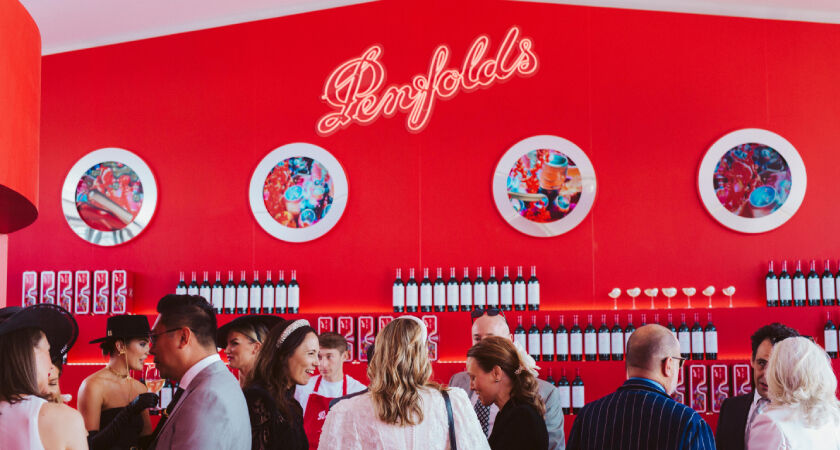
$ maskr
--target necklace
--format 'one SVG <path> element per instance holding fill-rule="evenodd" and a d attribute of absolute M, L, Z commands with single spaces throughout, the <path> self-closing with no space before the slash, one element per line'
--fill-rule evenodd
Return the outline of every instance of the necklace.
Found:
<path fill-rule="evenodd" d="M 126 372 L 128 373 L 123 374 L 119 373 L 110 366 L 111 365 L 105 365 L 108 370 L 119 378 L 121 378 L 127 380 L 130 378 L 130 373 Z"/>

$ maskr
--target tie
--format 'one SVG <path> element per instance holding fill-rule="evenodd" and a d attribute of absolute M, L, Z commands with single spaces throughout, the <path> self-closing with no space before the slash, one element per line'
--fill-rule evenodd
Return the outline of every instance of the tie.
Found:
<path fill-rule="evenodd" d="M 480 399 L 477 399 L 474 405 L 474 409 L 476 413 L 480 423 L 483 432 L 486 436 L 488 434 L 489 424 L 489 414 L 490 408 L 489 406 L 485 406 L 481 403 Z"/>
<path fill-rule="evenodd" d="M 158 436 L 170 414 L 185 391 L 185 390 L 179 387 L 176 390 L 169 404 L 165 409 L 162 414 L 161 418 L 154 430 L 152 434 L 152 442 L 156 442 Z"/>
<path fill-rule="evenodd" d="M 753 411 L 749 418 L 745 434 L 745 448 L 749 447 L 748 446 L 750 433 L 752 426 L 753 422 L 758 415 L 762 412 L 766 405 L 770 403 L 769 399 L 762 397 L 761 396 L 757 402 L 756 407 Z"/>

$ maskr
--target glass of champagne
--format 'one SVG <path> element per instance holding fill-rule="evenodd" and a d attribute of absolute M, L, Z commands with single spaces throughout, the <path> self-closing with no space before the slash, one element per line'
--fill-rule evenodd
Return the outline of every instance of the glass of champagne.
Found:
<path fill-rule="evenodd" d="M 163 387 L 165 380 L 161 377 L 158 369 L 153 365 L 155 364 L 150 364 L 146 369 L 144 378 L 146 387 L 147 387 L 148 391 L 156 394 L 160 392 Z"/>

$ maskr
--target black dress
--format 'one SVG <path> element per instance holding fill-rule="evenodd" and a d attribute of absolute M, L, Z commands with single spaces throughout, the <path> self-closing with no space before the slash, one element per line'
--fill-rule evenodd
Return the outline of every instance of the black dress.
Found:
<path fill-rule="evenodd" d="M 140 435 L 144 426 L 142 415 L 136 414 L 131 417 L 117 432 L 113 434 L 114 437 L 107 442 L 100 440 L 93 440 L 97 444 L 92 446 L 92 450 L 127 450 L 133 448 L 139 448 L 140 444 Z M 104 430 L 125 407 L 120 408 L 112 408 L 101 410 L 100 417 L 100 430 Z"/>
<path fill-rule="evenodd" d="M 492 450 L 504 450 L 508 449 L 517 450 L 521 449 L 538 450 L 547 450 L 549 441 L 545 422 L 543 416 L 532 406 L 517 402 L 511 398 L 497 414 L 489 440 L 489 444 Z"/>
<path fill-rule="evenodd" d="M 252 429 L 252 450 L 261 450 L 285 449 L 294 450 L 308 450 L 309 446 L 303 427 L 303 412 L 298 402 L 294 398 L 294 390 L 287 392 L 287 399 L 292 407 L 292 415 L 289 419 L 282 417 L 276 403 L 268 391 L 259 385 L 246 387 L 243 391 L 248 407 Z"/>

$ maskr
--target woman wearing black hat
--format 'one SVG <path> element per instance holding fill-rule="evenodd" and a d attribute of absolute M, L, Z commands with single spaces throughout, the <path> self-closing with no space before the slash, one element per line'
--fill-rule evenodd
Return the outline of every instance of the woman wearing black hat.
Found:
<path fill-rule="evenodd" d="M 50 403 L 45 400 L 52 359 L 59 358 L 69 350 L 78 335 L 77 323 L 67 311 L 55 305 L 41 304 L 25 308 L 12 307 L 0 309 L 0 418 L 0 449 L 34 449 L 41 450 L 45 448 L 78 449 L 86 448 L 84 424 L 80 413 L 65 405 Z"/>
<path fill-rule="evenodd" d="M 130 376 L 129 370 L 143 370 L 145 361 L 149 354 L 149 341 L 150 329 L 146 316 L 130 315 L 108 317 L 106 336 L 89 342 L 99 343 L 104 355 L 109 357 L 106 367 L 92 374 L 82 382 L 78 395 L 78 407 L 84 418 L 85 425 L 90 434 L 89 439 L 91 449 L 126 449 L 139 446 L 141 436 L 146 436 L 152 433 L 148 409 L 158 404 L 158 398 L 154 393 L 149 393 L 144 385 Z"/>
<path fill-rule="evenodd" d="M 220 327 L 217 332 L 217 346 L 225 351 L 229 363 L 229 367 L 237 369 L 239 373 L 240 386 L 244 386 L 253 368 L 263 341 L 274 326 L 284 320 L 280 317 L 268 315 L 248 315 L 239 317 Z"/>

